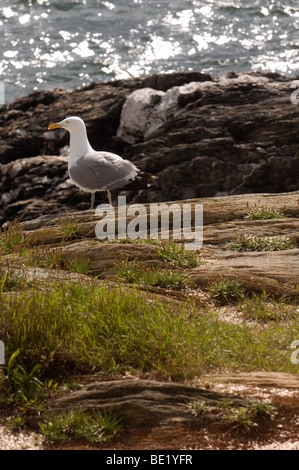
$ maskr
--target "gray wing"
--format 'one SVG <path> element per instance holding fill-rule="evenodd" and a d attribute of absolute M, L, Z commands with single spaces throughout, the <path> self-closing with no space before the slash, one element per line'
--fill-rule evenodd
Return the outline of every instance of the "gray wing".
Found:
<path fill-rule="evenodd" d="M 130 162 L 110 152 L 88 152 L 87 154 L 77 160 L 75 164 L 69 168 L 69 174 L 74 183 L 83 189 L 93 191 L 111 189 L 115 189 L 132 180 L 137 174 L 139 170 Z"/>

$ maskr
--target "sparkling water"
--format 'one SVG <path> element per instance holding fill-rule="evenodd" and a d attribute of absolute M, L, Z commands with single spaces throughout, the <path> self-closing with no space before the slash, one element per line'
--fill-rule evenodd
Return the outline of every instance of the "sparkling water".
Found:
<path fill-rule="evenodd" d="M 171 0 L 111 0 L 107 1 L 83 0 L 52 1 L 48 0 L 1 0 L 0 12 L 1 42 L 0 80 L 5 84 L 5 103 L 36 89 L 46 89 L 54 87 L 75 88 L 93 81 L 104 81 L 160 72 L 187 71 L 201 71 L 216 75 L 230 70 L 241 71 L 253 70 L 277 72 L 292 77 L 298 75 L 299 65 L 298 53 L 299 43 L 299 0 L 280 1 L 268 0 L 255 0 L 251 3 L 246 0 Z"/>

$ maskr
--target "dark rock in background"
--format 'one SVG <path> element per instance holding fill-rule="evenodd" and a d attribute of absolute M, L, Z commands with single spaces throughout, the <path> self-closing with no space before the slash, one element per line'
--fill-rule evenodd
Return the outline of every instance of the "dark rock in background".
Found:
<path fill-rule="evenodd" d="M 34 92 L 0 108 L 0 224 L 21 216 L 25 221 L 44 214 L 86 209 L 90 204 L 90 195 L 79 190 L 70 183 L 67 172 L 67 147 L 70 136 L 64 131 L 47 131 L 49 123 L 60 120 L 69 115 L 78 115 L 85 120 L 91 145 L 97 150 L 107 150 L 115 152 L 132 161 L 141 169 L 159 175 L 160 187 L 157 191 L 141 191 L 137 193 L 128 193 L 128 202 L 154 202 L 224 195 L 269 192 L 275 193 L 293 191 L 299 189 L 299 134 L 298 129 L 299 107 L 291 103 L 291 81 L 277 74 L 267 74 L 255 73 L 243 74 L 230 73 L 225 76 L 213 77 L 198 72 L 165 74 L 100 83 L 96 83 L 71 91 L 60 89 Z M 105 193 L 97 193 L 96 203 L 107 202 Z M 137 108 L 130 108 L 128 98 L 136 95 Z M 144 97 L 149 95 L 154 97 L 146 102 Z"/>

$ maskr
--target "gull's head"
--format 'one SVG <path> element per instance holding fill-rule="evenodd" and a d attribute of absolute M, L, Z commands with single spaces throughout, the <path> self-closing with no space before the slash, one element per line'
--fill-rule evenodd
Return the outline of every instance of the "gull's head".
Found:
<path fill-rule="evenodd" d="M 57 128 L 61 128 L 66 130 L 70 132 L 77 131 L 85 127 L 84 121 L 80 118 L 76 116 L 71 116 L 59 122 L 50 124 L 48 128 L 50 130 L 56 129 Z"/>

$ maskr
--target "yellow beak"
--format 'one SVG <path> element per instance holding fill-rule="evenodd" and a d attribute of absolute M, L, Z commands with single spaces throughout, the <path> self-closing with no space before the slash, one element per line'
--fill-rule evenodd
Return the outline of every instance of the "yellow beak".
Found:
<path fill-rule="evenodd" d="M 53 123 L 49 125 L 48 130 L 50 130 L 58 128 L 62 128 L 62 126 L 58 123 Z"/>

